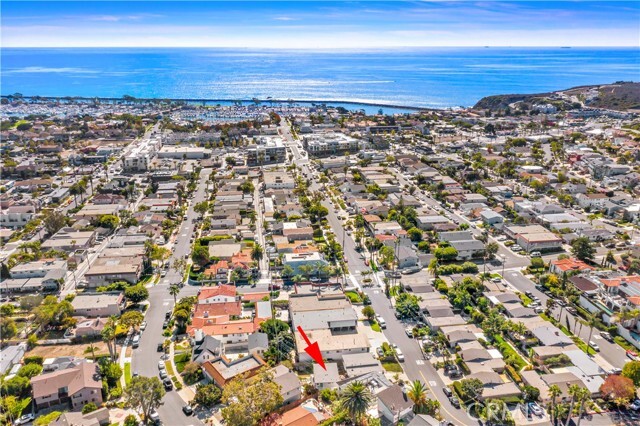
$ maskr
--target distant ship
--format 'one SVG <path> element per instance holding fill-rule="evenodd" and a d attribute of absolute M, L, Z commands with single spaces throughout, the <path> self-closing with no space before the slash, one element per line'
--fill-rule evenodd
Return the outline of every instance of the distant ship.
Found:
<path fill-rule="evenodd" d="M 569 46 L 562 46 L 561 49 L 571 49 L 571 47 Z"/>

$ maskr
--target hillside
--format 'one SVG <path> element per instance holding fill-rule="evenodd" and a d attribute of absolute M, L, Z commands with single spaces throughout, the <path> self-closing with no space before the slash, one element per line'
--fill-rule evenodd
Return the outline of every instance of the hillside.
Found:
<path fill-rule="evenodd" d="M 576 109 L 584 106 L 625 111 L 631 109 L 640 109 L 640 83 L 632 82 L 617 82 L 612 84 L 574 87 L 570 89 L 555 92 L 532 94 L 518 94 L 496 95 L 484 97 L 474 105 L 474 109 L 485 109 L 494 111 L 503 110 L 515 103 L 519 103 L 527 109 L 532 105 L 549 103 L 554 105 L 560 110 Z"/>

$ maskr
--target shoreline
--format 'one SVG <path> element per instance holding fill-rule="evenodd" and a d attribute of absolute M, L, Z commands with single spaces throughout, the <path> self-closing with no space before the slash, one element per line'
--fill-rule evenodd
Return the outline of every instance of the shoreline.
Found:
<path fill-rule="evenodd" d="M 434 108 L 414 106 L 389 104 L 373 102 L 365 102 L 342 100 L 312 100 L 290 99 L 219 99 L 193 98 L 135 98 L 131 100 L 126 100 L 121 97 L 97 97 L 75 96 L 54 96 L 22 95 L 21 99 L 29 100 L 62 101 L 74 100 L 87 101 L 96 100 L 114 102 L 118 101 L 135 102 L 151 102 L 161 100 L 167 100 L 173 102 L 208 103 L 224 102 L 225 103 L 234 103 L 239 102 L 244 103 L 255 104 L 256 100 L 260 104 L 266 103 L 291 104 L 323 104 L 329 106 L 335 104 L 360 105 L 374 107 L 403 109 L 417 112 L 424 111 L 438 111 L 455 107 L 439 108 Z M 0 98 L 12 98 L 17 99 L 12 95 L 0 95 Z"/>

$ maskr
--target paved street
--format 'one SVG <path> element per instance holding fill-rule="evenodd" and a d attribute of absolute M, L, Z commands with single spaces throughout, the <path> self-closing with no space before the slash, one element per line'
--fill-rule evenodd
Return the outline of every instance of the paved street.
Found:
<path fill-rule="evenodd" d="M 162 353 L 157 352 L 157 345 L 166 339 L 162 336 L 162 327 L 165 317 L 165 313 L 173 308 L 174 300 L 168 291 L 170 284 L 182 283 L 183 279 L 182 273 L 171 267 L 164 278 L 156 285 L 149 289 L 149 298 L 150 306 L 145 317 L 147 326 L 140 339 L 140 346 L 133 351 L 132 362 L 132 372 L 137 371 L 140 375 L 149 377 L 158 376 L 158 362 L 161 358 Z M 183 221 L 178 230 L 174 253 L 169 261 L 172 267 L 175 259 L 184 258 L 190 254 L 191 248 L 190 239 L 193 234 L 194 228 L 193 220 L 199 216 L 193 209 L 195 204 L 207 199 L 206 183 L 209 178 L 210 170 L 204 169 L 201 173 L 199 183 L 187 211 L 187 220 Z M 175 390 L 167 392 L 163 400 L 163 405 L 157 410 L 164 425 L 199 425 L 203 424 L 198 418 L 185 416 L 181 410 L 185 403 Z M 177 299 L 197 294 L 199 287 L 186 284 L 182 289 Z"/>

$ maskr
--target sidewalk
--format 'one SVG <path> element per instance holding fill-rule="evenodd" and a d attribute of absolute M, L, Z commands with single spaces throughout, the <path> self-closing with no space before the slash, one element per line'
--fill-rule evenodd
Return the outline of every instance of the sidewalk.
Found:
<path fill-rule="evenodd" d="M 174 362 L 174 358 L 175 352 L 174 343 L 172 343 L 169 348 L 169 362 L 177 380 L 182 386 L 181 390 L 177 391 L 178 395 L 182 398 L 186 405 L 191 402 L 195 396 L 193 389 L 189 386 L 185 384 L 182 377 L 178 372 L 177 368 Z"/>

